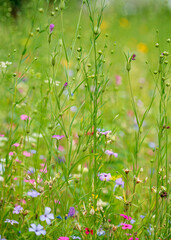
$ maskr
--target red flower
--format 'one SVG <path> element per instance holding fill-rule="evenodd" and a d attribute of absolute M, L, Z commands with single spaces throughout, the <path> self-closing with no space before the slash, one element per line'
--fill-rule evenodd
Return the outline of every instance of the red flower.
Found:
<path fill-rule="evenodd" d="M 88 235 L 89 234 L 93 235 L 93 230 L 89 230 L 89 228 L 85 228 L 85 233 Z"/>

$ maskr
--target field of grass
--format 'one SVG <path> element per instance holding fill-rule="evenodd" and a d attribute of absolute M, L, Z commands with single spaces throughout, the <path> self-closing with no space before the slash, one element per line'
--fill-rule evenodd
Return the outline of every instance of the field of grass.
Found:
<path fill-rule="evenodd" d="M 170 240 L 171 236 L 170 175 L 171 150 L 170 145 L 170 91 L 171 61 L 170 57 L 171 47 L 171 10 L 167 1 L 129 1 L 85 0 L 59 1 L 31 0 L 24 1 L 16 16 L 12 16 L 11 2 L 3 1 L 0 7 L 0 116 L 0 239 L 15 240 L 37 239 L 56 240 L 87 239 L 130 240 Z"/>

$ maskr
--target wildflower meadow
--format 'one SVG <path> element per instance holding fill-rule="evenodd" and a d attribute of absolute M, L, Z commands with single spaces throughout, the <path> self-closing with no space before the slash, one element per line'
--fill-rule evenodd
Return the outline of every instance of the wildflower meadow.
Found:
<path fill-rule="evenodd" d="M 0 0 L 0 194 L 0 240 L 70 240 L 74 239 L 87 240 L 171 240 L 171 235 L 170 174 L 171 161 L 170 132 L 170 112 L 171 46 L 171 0 L 165 0 L 39 0 Z"/>

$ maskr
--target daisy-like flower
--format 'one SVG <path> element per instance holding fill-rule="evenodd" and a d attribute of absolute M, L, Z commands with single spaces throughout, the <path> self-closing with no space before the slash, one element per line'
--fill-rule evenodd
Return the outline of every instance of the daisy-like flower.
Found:
<path fill-rule="evenodd" d="M 13 214 L 19 214 L 21 210 L 22 212 L 23 209 L 24 208 L 19 205 L 15 207 L 13 211 Z"/>
<path fill-rule="evenodd" d="M 14 220 L 7 219 L 3 222 L 8 223 L 12 224 L 11 225 L 15 224 L 19 224 L 20 223 Z"/>
<path fill-rule="evenodd" d="M 44 227 L 39 224 L 38 225 L 34 224 L 31 224 L 31 227 L 29 228 L 29 232 L 35 232 L 36 235 L 39 236 L 42 234 L 43 235 L 47 234 L 46 233 L 46 231 L 42 228 Z"/>
<path fill-rule="evenodd" d="M 126 215 L 122 214 L 119 215 L 121 216 L 128 220 L 131 220 L 132 218 Z"/>
<path fill-rule="evenodd" d="M 26 194 L 29 196 L 33 197 L 34 198 L 40 195 L 40 193 L 35 190 L 31 190 L 33 191 L 30 191 Z"/>
<path fill-rule="evenodd" d="M 123 225 L 122 229 L 132 229 L 132 225 L 124 223 L 121 223 L 122 227 Z"/>
<path fill-rule="evenodd" d="M 111 179 L 111 174 L 109 173 L 102 173 L 99 175 L 99 179 L 102 181 L 110 181 Z"/>
<path fill-rule="evenodd" d="M 64 135 L 53 135 L 52 138 L 54 138 L 58 140 L 59 140 L 65 137 Z"/>
<path fill-rule="evenodd" d="M 51 220 L 50 219 L 54 220 L 52 219 L 54 219 L 54 215 L 51 213 L 49 212 L 51 212 L 51 208 L 47 207 L 46 206 L 44 215 L 41 215 L 40 218 L 41 221 L 46 221 L 49 226 L 51 224 Z"/>
<path fill-rule="evenodd" d="M 110 156 L 112 156 L 113 155 L 116 159 L 118 157 L 118 153 L 115 153 L 109 150 L 106 150 L 105 153 Z"/>

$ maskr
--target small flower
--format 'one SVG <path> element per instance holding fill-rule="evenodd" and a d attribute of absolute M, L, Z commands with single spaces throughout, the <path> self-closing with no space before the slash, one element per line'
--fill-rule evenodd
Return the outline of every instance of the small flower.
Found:
<path fill-rule="evenodd" d="M 123 182 L 122 178 L 117 178 L 119 179 L 116 179 L 115 183 L 117 184 L 115 185 L 122 186 L 120 187 L 124 188 L 124 180 Z"/>
<path fill-rule="evenodd" d="M 109 150 L 106 150 L 105 153 L 110 156 L 113 155 L 116 159 L 118 157 L 118 153 L 115 153 Z"/>
<path fill-rule="evenodd" d="M 119 215 L 121 216 L 128 220 L 131 220 L 132 218 L 126 215 L 122 214 Z"/>
<path fill-rule="evenodd" d="M 69 240 L 69 238 L 67 237 L 59 237 L 58 240 Z"/>
<path fill-rule="evenodd" d="M 29 232 L 35 232 L 36 235 L 39 236 L 42 234 L 43 235 L 47 234 L 46 233 L 46 231 L 42 228 L 44 227 L 39 224 L 38 225 L 34 224 L 31 224 L 31 228 L 29 228 Z"/>
<path fill-rule="evenodd" d="M 109 173 L 101 173 L 99 179 L 102 181 L 110 181 L 111 179 L 111 174 Z"/>
<path fill-rule="evenodd" d="M 22 120 L 27 120 L 27 119 L 31 120 L 31 117 L 29 117 L 26 115 L 21 115 L 20 118 Z"/>
<path fill-rule="evenodd" d="M 19 205 L 15 207 L 13 211 L 13 214 L 19 214 L 21 210 L 22 212 L 23 209 L 24 208 Z"/>
<path fill-rule="evenodd" d="M 50 219 L 54 219 L 54 215 L 51 213 L 49 212 L 51 212 L 51 208 L 47 207 L 46 206 L 44 215 L 41 215 L 40 218 L 41 221 L 45 221 L 46 219 L 47 224 L 50 225 L 51 223 Z"/>
<path fill-rule="evenodd" d="M 120 75 L 116 75 L 115 77 L 116 81 L 116 85 L 118 86 L 121 85 L 122 79 Z"/>
<path fill-rule="evenodd" d="M 128 239 L 130 240 L 139 240 L 139 238 L 135 238 L 131 237 L 131 238 Z"/>
<path fill-rule="evenodd" d="M 13 146 L 17 147 L 21 144 L 18 143 L 14 143 Z"/>
<path fill-rule="evenodd" d="M 54 24 L 50 24 L 49 28 L 50 32 L 51 33 L 52 33 L 55 25 Z"/>
<path fill-rule="evenodd" d="M 135 59 L 136 55 L 136 54 L 133 54 L 132 56 L 132 60 L 137 60 Z"/>
<path fill-rule="evenodd" d="M 59 140 L 65 137 L 64 135 L 53 135 L 52 138 L 54 138 L 58 140 Z"/>
<path fill-rule="evenodd" d="M 33 191 L 30 191 L 26 194 L 29 196 L 33 197 L 34 198 L 40 195 L 40 193 L 35 190 L 31 190 Z"/>
<path fill-rule="evenodd" d="M 30 157 L 31 155 L 32 154 L 26 151 L 23 151 L 23 155 L 27 157 Z"/>
<path fill-rule="evenodd" d="M 107 135 L 113 131 L 108 130 L 110 131 L 103 131 L 99 132 L 99 134 L 107 136 L 105 135 Z"/>
<path fill-rule="evenodd" d="M 64 88 L 65 88 L 69 85 L 68 84 L 66 81 L 64 84 Z"/>
<path fill-rule="evenodd" d="M 123 226 L 122 229 L 132 229 L 132 225 L 123 223 L 120 224 Z"/>
<path fill-rule="evenodd" d="M 19 224 L 20 223 L 14 220 L 7 219 L 3 222 L 8 223 L 12 224 L 11 225 L 15 224 Z"/>
<path fill-rule="evenodd" d="M 135 220 L 131 219 L 130 223 L 133 224 L 136 222 Z"/>
<path fill-rule="evenodd" d="M 140 215 L 140 218 L 144 219 L 146 217 L 144 215 Z"/>
<path fill-rule="evenodd" d="M 85 228 L 85 232 L 88 236 L 89 234 L 93 235 L 93 230 L 89 230 L 89 228 Z"/>
<path fill-rule="evenodd" d="M 72 239 L 77 239 L 81 240 L 81 238 L 77 236 L 71 236 Z"/>
<path fill-rule="evenodd" d="M 55 218 L 57 218 L 62 220 L 62 217 L 60 215 Z"/>
<path fill-rule="evenodd" d="M 99 229 L 97 232 L 97 235 L 100 236 L 104 236 L 105 235 L 105 231 L 103 229 Z"/>
<path fill-rule="evenodd" d="M 73 217 L 75 214 L 75 208 L 74 207 L 70 207 L 68 215 L 68 217 Z"/>
<path fill-rule="evenodd" d="M 0 240 L 7 240 L 5 238 L 1 238 L 1 234 L 0 236 Z"/>

